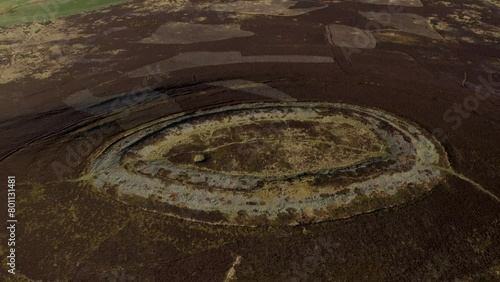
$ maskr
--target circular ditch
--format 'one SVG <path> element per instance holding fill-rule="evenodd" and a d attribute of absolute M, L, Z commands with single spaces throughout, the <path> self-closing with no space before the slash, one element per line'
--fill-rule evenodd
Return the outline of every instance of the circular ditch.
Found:
<path fill-rule="evenodd" d="M 414 124 L 380 110 L 339 103 L 258 103 L 230 106 L 165 118 L 130 130 L 114 142 L 101 150 L 88 167 L 93 183 L 99 190 L 110 194 L 124 202 L 180 218 L 216 224 L 255 225 L 292 225 L 344 218 L 404 203 L 422 195 L 434 187 L 444 176 L 442 170 L 450 168 L 443 147 L 425 131 Z"/>

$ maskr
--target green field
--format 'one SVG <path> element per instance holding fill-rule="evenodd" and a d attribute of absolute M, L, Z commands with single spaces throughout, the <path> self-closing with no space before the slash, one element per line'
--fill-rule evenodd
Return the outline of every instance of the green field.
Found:
<path fill-rule="evenodd" d="M 9 0 L 5 1 L 0 1 L 0 26 L 5 26 L 9 25 L 26 23 L 38 21 L 43 21 L 51 18 L 71 15 L 86 11 L 94 10 L 97 9 L 114 4 L 126 2 L 128 0 Z"/>

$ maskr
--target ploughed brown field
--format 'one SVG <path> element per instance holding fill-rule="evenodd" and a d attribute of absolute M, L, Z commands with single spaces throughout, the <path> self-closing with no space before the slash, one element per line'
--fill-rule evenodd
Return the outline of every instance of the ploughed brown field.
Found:
<path fill-rule="evenodd" d="M 339 1 L 270 1 L 136 0 L 85 12 L 51 13 L 68 17 L 47 17 L 47 1 L 31 2 L 27 23 L 0 27 L 0 178 L 5 184 L 0 194 L 2 226 L 8 219 L 8 176 L 15 176 L 15 275 L 9 272 L 11 231 L 3 227 L 0 233 L 1 281 L 496 281 L 500 280 L 500 50 L 499 3 L 495 1 L 363 0 Z M 4 10 L 11 17 L 20 18 L 15 9 Z"/>

